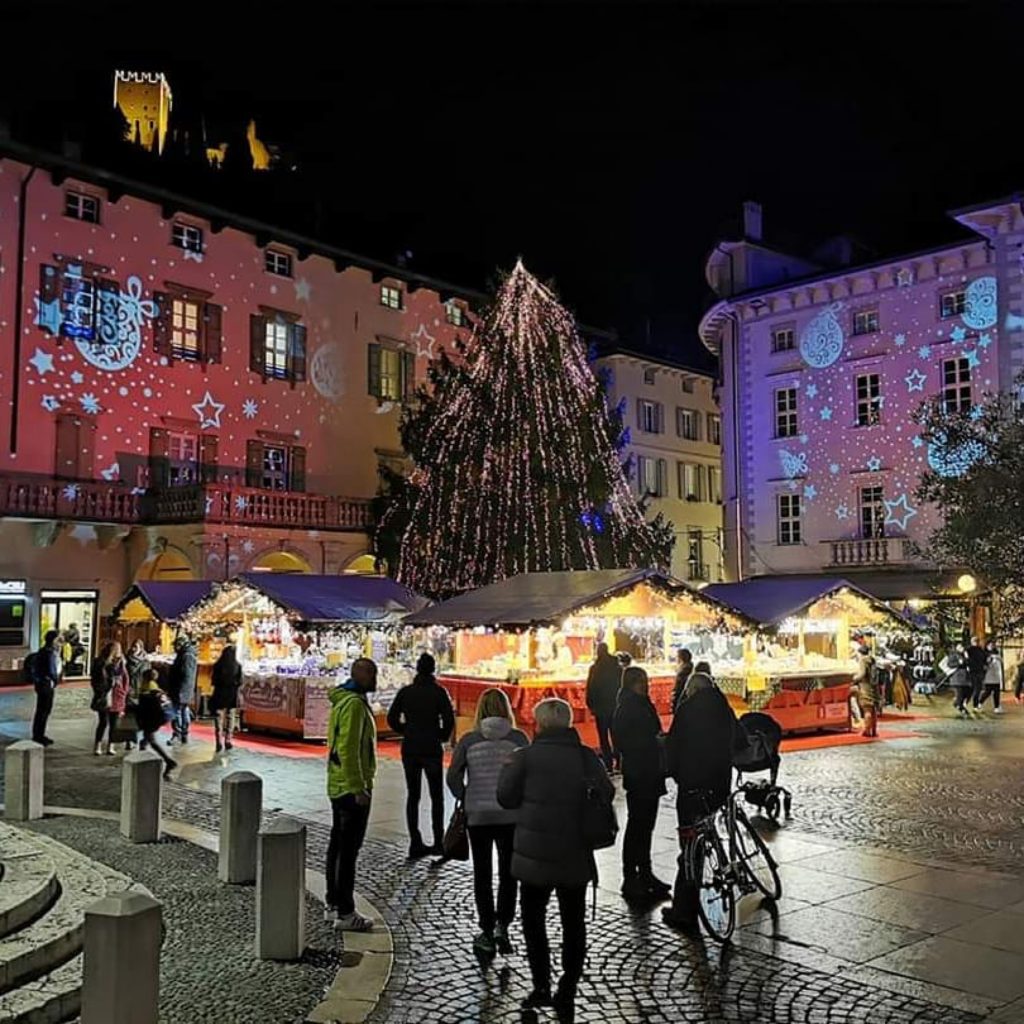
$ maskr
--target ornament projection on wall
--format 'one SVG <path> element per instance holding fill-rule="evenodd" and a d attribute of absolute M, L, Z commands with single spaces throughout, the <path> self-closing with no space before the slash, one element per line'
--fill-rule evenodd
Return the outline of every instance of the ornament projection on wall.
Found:
<path fill-rule="evenodd" d="M 969 440 L 954 448 L 950 448 L 944 435 L 939 434 L 934 442 L 928 444 L 927 455 L 928 463 L 935 472 L 944 477 L 958 477 L 967 472 L 984 454 L 984 446 L 979 441 Z"/>
<path fill-rule="evenodd" d="M 844 334 L 837 315 L 843 308 L 843 304 L 836 302 L 829 306 L 810 321 L 801 333 L 799 346 L 801 355 L 807 365 L 816 368 L 824 368 L 830 366 L 838 360 L 843 350 Z"/>
<path fill-rule="evenodd" d="M 787 478 L 793 479 L 798 476 L 806 475 L 808 471 L 807 460 L 807 454 L 804 452 L 794 454 L 784 448 L 779 451 L 779 457 L 783 472 Z"/>
<path fill-rule="evenodd" d="M 997 318 L 997 279 L 993 276 L 985 276 L 973 280 L 965 289 L 965 307 L 962 317 L 964 323 L 969 327 L 976 330 L 984 330 L 996 324 Z"/>
<path fill-rule="evenodd" d="M 310 378 L 317 392 L 326 399 L 333 401 L 338 399 L 343 395 L 342 374 L 342 357 L 338 343 L 330 342 L 318 348 L 312 358 L 310 368 Z"/>

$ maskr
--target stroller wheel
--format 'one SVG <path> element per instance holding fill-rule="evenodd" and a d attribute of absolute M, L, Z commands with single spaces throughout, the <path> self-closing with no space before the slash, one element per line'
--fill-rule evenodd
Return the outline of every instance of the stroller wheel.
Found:
<path fill-rule="evenodd" d="M 765 811 L 770 818 L 774 821 L 778 821 L 780 807 L 778 797 L 772 793 L 765 802 L 764 807 Z"/>
<path fill-rule="evenodd" d="M 784 812 L 787 819 L 791 817 L 792 795 L 786 792 L 784 799 Z"/>

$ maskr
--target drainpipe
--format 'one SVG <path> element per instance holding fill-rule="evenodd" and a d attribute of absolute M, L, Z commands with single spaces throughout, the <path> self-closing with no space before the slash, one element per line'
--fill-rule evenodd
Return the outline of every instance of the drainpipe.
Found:
<path fill-rule="evenodd" d="M 21 353 L 23 328 L 25 243 L 27 215 L 27 199 L 28 187 L 36 171 L 36 167 L 32 166 L 21 181 L 19 188 L 19 213 L 15 294 L 13 360 L 11 411 L 9 450 L 11 455 L 17 454 L 20 388 L 21 376 Z"/>

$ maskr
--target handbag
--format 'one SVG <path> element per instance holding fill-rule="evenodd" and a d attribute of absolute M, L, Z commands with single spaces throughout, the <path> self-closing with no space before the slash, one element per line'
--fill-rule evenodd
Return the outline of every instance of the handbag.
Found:
<path fill-rule="evenodd" d="M 111 742 L 131 742 L 135 740 L 140 730 L 135 709 L 131 707 L 117 718 L 116 725 L 111 735 Z"/>
<path fill-rule="evenodd" d="M 443 837 L 442 846 L 444 860 L 453 860 L 464 861 L 468 860 L 470 855 L 466 815 L 463 803 L 458 800 Z"/>
<path fill-rule="evenodd" d="M 619 828 L 612 799 L 588 772 L 587 750 L 581 747 L 581 756 L 583 764 L 583 790 L 581 831 L 585 845 L 592 850 L 607 848 L 615 845 Z"/>

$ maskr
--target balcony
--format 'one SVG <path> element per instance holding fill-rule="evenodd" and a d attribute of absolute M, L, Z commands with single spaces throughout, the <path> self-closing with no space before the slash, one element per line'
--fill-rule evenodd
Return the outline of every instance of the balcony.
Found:
<path fill-rule="evenodd" d="M 145 525 L 208 522 L 222 524 L 329 531 L 365 531 L 372 526 L 373 519 L 370 500 L 270 490 L 225 484 L 208 484 L 143 491 L 118 482 L 92 481 L 61 481 L 51 478 L 0 474 L 0 516 L 28 519 Z"/>
<path fill-rule="evenodd" d="M 830 550 L 829 567 L 870 567 L 912 564 L 913 560 L 906 538 L 897 537 L 884 537 L 880 538 L 846 539 L 825 542 Z"/>
<path fill-rule="evenodd" d="M 693 561 L 689 561 L 687 565 L 687 580 L 691 582 L 710 581 L 710 567 L 706 564 Z"/>

